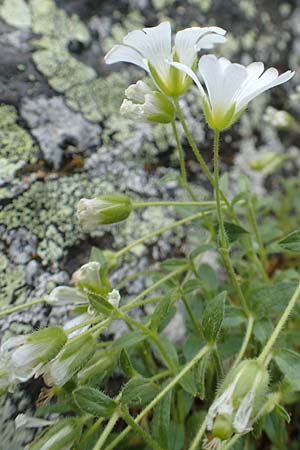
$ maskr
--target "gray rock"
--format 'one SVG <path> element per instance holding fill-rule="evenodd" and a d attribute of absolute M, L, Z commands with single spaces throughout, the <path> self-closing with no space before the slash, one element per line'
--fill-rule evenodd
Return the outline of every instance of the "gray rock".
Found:
<path fill-rule="evenodd" d="M 90 147 L 100 145 L 101 127 L 96 124 L 92 124 L 85 120 L 81 114 L 71 111 L 65 104 L 62 97 L 47 98 L 42 95 L 34 99 L 25 98 L 21 107 L 21 114 L 31 127 L 32 133 L 38 141 L 45 158 L 47 161 L 52 163 L 56 169 L 59 168 L 63 158 L 64 148 L 70 145 L 75 148 L 73 152 L 81 152 Z"/>

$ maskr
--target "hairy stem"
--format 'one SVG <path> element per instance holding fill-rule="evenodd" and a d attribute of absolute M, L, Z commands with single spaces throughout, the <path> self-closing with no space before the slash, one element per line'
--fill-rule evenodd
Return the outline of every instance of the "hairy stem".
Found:
<path fill-rule="evenodd" d="M 221 197 L 219 185 L 219 144 L 220 132 L 215 129 L 214 136 L 214 166 L 215 188 L 215 194 L 217 206 L 217 213 L 219 225 L 220 237 L 220 244 L 221 242 L 220 250 L 227 272 L 232 284 L 234 287 L 240 302 L 246 315 L 249 316 L 249 311 L 247 303 L 242 291 L 237 280 L 229 255 L 229 249 L 228 242 L 224 225 L 221 206 Z"/>
<path fill-rule="evenodd" d="M 172 122 L 172 127 L 175 138 L 178 151 L 179 159 L 180 163 L 181 179 L 181 183 L 184 189 L 189 193 L 190 197 L 194 200 L 196 200 L 196 196 L 192 190 L 187 180 L 187 175 L 185 165 L 184 154 L 181 143 L 179 137 L 175 121 Z"/>
<path fill-rule="evenodd" d="M 172 229 L 185 224 L 201 218 L 206 216 L 210 214 L 212 214 L 213 210 L 209 211 L 200 212 L 184 218 L 173 223 L 148 234 L 137 240 L 133 242 L 119 251 L 115 255 L 117 258 L 122 256 L 135 247 L 158 235 L 162 234 Z"/>

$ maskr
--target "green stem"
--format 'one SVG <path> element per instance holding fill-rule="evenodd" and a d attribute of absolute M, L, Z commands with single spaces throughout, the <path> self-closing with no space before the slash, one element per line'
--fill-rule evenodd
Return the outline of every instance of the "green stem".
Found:
<path fill-rule="evenodd" d="M 154 450 L 164 450 L 160 447 L 156 441 L 152 439 L 150 435 L 144 431 L 142 427 L 137 424 L 130 414 L 127 409 L 123 407 L 121 410 L 121 414 L 123 418 L 127 423 L 136 433 L 140 435 L 145 442 Z"/>
<path fill-rule="evenodd" d="M 203 202 L 197 201 L 150 201 L 148 202 L 144 202 L 132 203 L 132 207 L 136 209 L 139 208 L 149 207 L 156 206 L 175 206 L 173 207 L 180 206 L 201 206 L 206 207 L 211 206 L 215 206 L 215 201 L 201 201 Z"/>
<path fill-rule="evenodd" d="M 175 138 L 178 151 L 179 159 L 180 163 L 181 179 L 181 183 L 184 189 L 189 193 L 190 197 L 194 200 L 196 200 L 196 197 L 189 184 L 187 180 L 187 177 L 185 165 L 184 154 L 182 146 L 179 137 L 175 121 L 172 122 L 172 127 Z"/>
<path fill-rule="evenodd" d="M 0 317 L 11 314 L 18 311 L 25 309 L 40 303 L 45 302 L 45 298 L 41 298 L 36 300 L 19 305 L 6 310 L 0 312 Z"/>
<path fill-rule="evenodd" d="M 248 319 L 247 327 L 246 332 L 241 348 L 237 357 L 234 363 L 233 367 L 236 367 L 242 359 L 243 358 L 246 351 L 252 334 L 254 323 L 254 317 L 250 315 Z"/>
<path fill-rule="evenodd" d="M 262 239 L 260 233 L 258 229 L 257 222 L 255 216 L 252 199 L 251 199 L 249 195 L 248 202 L 248 206 L 249 220 L 252 227 L 258 244 L 259 250 L 259 255 L 261 259 L 264 269 L 264 271 L 266 271 L 267 265 L 267 257 Z"/>
<path fill-rule="evenodd" d="M 113 429 L 120 416 L 118 411 L 116 411 L 111 417 L 106 426 L 103 432 L 99 438 L 97 442 L 93 448 L 93 450 L 101 450 L 107 439 L 109 435 Z"/>
<path fill-rule="evenodd" d="M 159 402 L 182 378 L 185 374 L 189 372 L 197 363 L 204 356 L 210 351 L 210 346 L 204 346 L 194 357 L 191 361 L 184 366 L 178 374 L 178 375 L 173 378 L 155 398 L 148 404 L 146 408 L 142 410 L 140 414 L 134 419 L 136 423 L 139 423 Z M 131 426 L 128 426 L 111 444 L 107 446 L 106 450 L 111 450 L 115 448 L 127 435 L 131 431 Z"/>
<path fill-rule="evenodd" d="M 118 310 L 117 309 L 116 314 L 116 315 L 130 325 L 142 331 L 145 335 L 149 336 L 149 337 L 158 348 L 162 355 L 169 369 L 175 369 L 174 365 L 172 361 L 169 357 L 164 348 L 161 344 L 160 340 L 158 336 L 155 332 L 151 330 L 141 323 L 123 313 L 122 311 Z"/>
<path fill-rule="evenodd" d="M 81 445 L 88 440 L 99 427 L 105 419 L 102 417 L 101 417 L 89 428 L 88 429 L 86 433 L 80 442 L 80 446 Z"/>
<path fill-rule="evenodd" d="M 229 441 L 225 442 L 223 446 L 222 446 L 220 450 L 228 450 L 234 446 L 234 445 L 242 436 L 241 434 L 237 434 L 233 436 Z"/>
<path fill-rule="evenodd" d="M 207 418 L 205 418 L 202 423 L 202 424 L 191 445 L 188 450 L 198 450 L 199 447 L 198 447 L 201 440 L 206 430 L 207 420 Z"/>
<path fill-rule="evenodd" d="M 219 167 L 218 163 L 219 159 L 219 144 L 220 132 L 215 129 L 214 136 L 214 165 L 215 187 L 215 194 L 217 206 L 217 213 L 219 225 L 220 233 L 221 248 L 219 248 L 221 254 L 229 277 L 234 287 L 239 298 L 241 304 L 246 315 L 249 316 L 249 311 L 247 303 L 242 291 L 237 280 L 236 276 L 229 257 L 229 249 L 228 242 L 224 225 L 221 206 L 221 198 L 219 184 Z"/>
<path fill-rule="evenodd" d="M 276 326 L 272 334 L 266 344 L 258 359 L 259 362 L 264 363 L 266 362 L 271 351 L 279 335 L 286 323 L 290 314 L 298 300 L 300 295 L 300 284 L 299 284 L 290 300 L 288 305 Z"/>
<path fill-rule="evenodd" d="M 133 242 L 119 251 L 114 255 L 118 258 L 122 256 L 135 247 L 158 235 L 162 234 L 172 229 L 185 224 L 201 218 L 206 216 L 210 214 L 214 211 L 206 211 L 204 212 L 200 212 L 184 218 L 180 220 L 168 225 L 148 234 L 137 240 Z"/>

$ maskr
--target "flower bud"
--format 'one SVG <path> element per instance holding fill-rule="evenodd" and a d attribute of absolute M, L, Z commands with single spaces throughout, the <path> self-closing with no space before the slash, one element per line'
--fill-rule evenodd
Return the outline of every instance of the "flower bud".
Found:
<path fill-rule="evenodd" d="M 170 100 L 165 95 L 158 91 L 153 91 L 141 80 L 135 84 L 131 85 L 126 89 L 125 94 L 127 98 L 123 102 L 120 109 L 121 114 L 130 118 L 135 121 L 145 122 L 168 123 L 173 122 L 175 117 L 175 112 L 174 107 Z"/>
<path fill-rule="evenodd" d="M 75 448 L 76 444 L 79 440 L 81 435 L 82 425 L 75 419 L 69 418 L 65 418 L 67 419 L 62 419 L 56 424 L 50 428 L 36 441 L 30 446 L 30 450 L 70 450 Z"/>
<path fill-rule="evenodd" d="M 108 295 L 107 299 L 109 303 L 113 306 L 115 307 L 113 308 L 118 308 L 119 306 L 120 301 L 121 297 L 118 290 L 114 289 L 112 291 L 108 293 Z"/>
<path fill-rule="evenodd" d="M 24 382 L 28 380 L 34 375 L 38 376 L 46 363 L 55 357 L 67 341 L 67 337 L 61 327 L 49 327 L 35 332 L 29 335 L 19 336 L 10 338 L 2 344 L 0 351 L 0 361 L 7 364 L 10 384 L 13 385 L 17 382 Z"/>
<path fill-rule="evenodd" d="M 288 130 L 292 128 L 294 126 L 295 122 L 294 118 L 287 112 L 283 110 L 277 110 L 277 109 L 270 106 L 269 107 L 268 106 L 264 115 L 264 120 L 275 127 L 280 130 Z"/>
<path fill-rule="evenodd" d="M 93 337 L 84 335 L 83 336 L 75 339 L 67 343 L 66 345 L 53 361 L 49 362 L 45 368 L 44 373 L 44 377 L 45 383 L 49 386 L 63 386 L 68 381 L 86 364 L 95 352 L 96 343 Z"/>
<path fill-rule="evenodd" d="M 104 376 L 108 376 L 112 372 L 116 365 L 117 357 L 117 352 L 101 350 L 96 352 L 85 367 L 78 372 L 78 380 L 79 384 L 83 385 L 88 384 L 93 384 L 94 379 L 98 386 Z"/>
<path fill-rule="evenodd" d="M 90 199 L 86 199 L 84 198 L 80 200 L 77 206 L 77 216 L 80 223 L 86 231 L 91 231 L 103 224 L 112 224 L 120 222 L 128 218 L 132 210 L 132 203 L 130 197 L 123 195 L 105 195 Z"/>
<path fill-rule="evenodd" d="M 97 291 L 102 288 L 102 284 L 100 274 L 101 264 L 97 262 L 93 261 L 83 265 L 83 266 L 73 273 L 72 280 L 79 288 L 83 289 L 85 288 L 93 291 Z"/>
<path fill-rule="evenodd" d="M 55 306 L 64 306 L 68 304 L 75 305 L 83 305 L 87 304 L 87 298 L 85 294 L 78 290 L 74 288 L 66 286 L 59 286 L 54 288 L 50 294 L 46 296 L 45 301 L 49 304 Z"/>
<path fill-rule="evenodd" d="M 235 433 L 243 434 L 251 431 L 253 420 L 256 414 L 264 401 L 268 386 L 269 380 L 268 370 L 260 363 L 256 360 L 248 360 L 241 363 L 233 370 L 227 376 L 221 388 L 218 396 L 209 409 L 207 423 L 207 429 L 211 431 L 216 440 L 227 440 Z"/>
<path fill-rule="evenodd" d="M 269 152 L 265 153 L 259 158 L 251 162 L 250 167 L 252 170 L 257 171 L 261 171 L 265 173 L 265 174 L 269 174 L 274 172 L 279 169 L 282 165 L 289 157 L 289 155 L 277 153 L 278 152 Z"/>

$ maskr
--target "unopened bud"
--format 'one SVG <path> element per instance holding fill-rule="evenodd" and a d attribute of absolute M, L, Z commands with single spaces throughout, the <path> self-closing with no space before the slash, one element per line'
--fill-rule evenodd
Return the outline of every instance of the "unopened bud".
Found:
<path fill-rule="evenodd" d="M 69 418 L 65 419 L 61 419 L 58 423 L 54 425 L 50 428 L 36 441 L 30 446 L 30 450 L 70 450 L 75 447 L 80 438 L 82 429 L 82 425 L 76 419 Z"/>
<path fill-rule="evenodd" d="M 72 280 L 79 288 L 83 289 L 85 288 L 94 291 L 98 291 L 102 286 L 100 274 L 101 264 L 95 261 L 93 261 L 85 264 L 72 274 Z"/>
<path fill-rule="evenodd" d="M 51 305 L 64 306 L 68 304 L 83 305 L 87 304 L 87 296 L 77 289 L 67 286 L 59 286 L 54 288 L 50 294 L 46 296 L 45 301 Z"/>
<path fill-rule="evenodd" d="M 80 200 L 77 206 L 77 216 L 79 221 L 85 230 L 90 231 L 95 229 L 100 225 L 118 223 L 128 218 L 132 210 L 132 203 L 130 197 L 123 195 L 105 195 L 90 199 L 86 199 L 84 198 Z"/>
<path fill-rule="evenodd" d="M 256 360 L 248 360 L 241 363 L 233 370 L 227 376 L 221 388 L 218 396 L 209 409 L 207 423 L 207 429 L 211 431 L 214 437 L 218 440 L 227 440 L 235 433 L 243 434 L 251 431 L 254 418 L 265 399 L 269 381 L 269 377 L 267 369 Z"/>
<path fill-rule="evenodd" d="M 45 383 L 49 386 L 63 386 L 68 381 L 86 364 L 95 352 L 96 344 L 95 339 L 91 336 L 82 335 L 84 336 L 76 338 L 76 340 L 68 342 L 61 352 L 57 355 L 55 359 L 47 364 L 44 371 L 44 377 Z"/>
<path fill-rule="evenodd" d="M 0 352 L 0 360 L 2 364 L 6 364 L 8 369 L 9 383 L 13 385 L 19 382 L 24 382 L 28 380 L 34 375 L 38 376 L 41 372 L 45 364 L 57 355 L 67 341 L 67 337 L 62 328 L 58 327 L 49 327 L 35 332 L 29 335 L 19 336 L 10 338 L 1 345 Z"/>
<path fill-rule="evenodd" d="M 139 81 L 135 84 L 129 86 L 125 92 L 127 98 L 123 102 L 120 109 L 121 114 L 130 118 L 136 121 L 146 122 L 169 123 L 174 121 L 175 115 L 174 107 L 170 100 L 165 95 L 158 91 L 152 91 L 143 81 Z"/>

